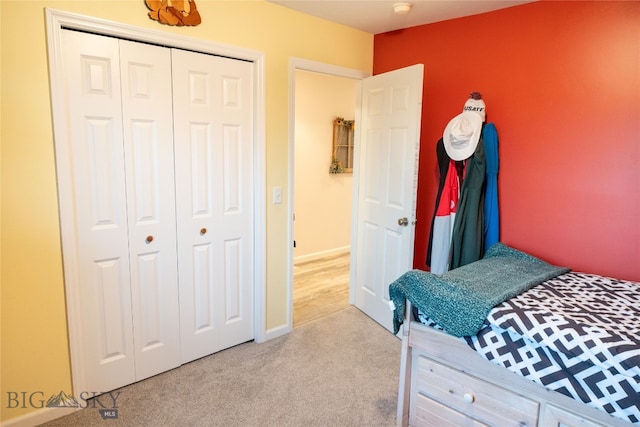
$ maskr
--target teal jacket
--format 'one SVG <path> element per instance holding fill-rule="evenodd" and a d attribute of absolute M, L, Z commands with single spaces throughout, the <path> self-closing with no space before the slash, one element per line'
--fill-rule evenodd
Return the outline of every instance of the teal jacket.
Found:
<path fill-rule="evenodd" d="M 484 145 L 486 165 L 486 184 L 484 208 L 485 214 L 485 251 L 494 244 L 499 242 L 499 215 L 498 192 L 498 186 L 497 182 L 499 167 L 498 142 L 498 137 L 496 128 L 493 123 L 488 123 L 483 127 L 482 134 Z"/>

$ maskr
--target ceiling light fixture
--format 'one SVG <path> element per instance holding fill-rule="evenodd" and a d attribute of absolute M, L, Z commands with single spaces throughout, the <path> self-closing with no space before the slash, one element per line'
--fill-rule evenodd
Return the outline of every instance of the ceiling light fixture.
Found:
<path fill-rule="evenodd" d="M 411 9 L 412 5 L 411 3 L 407 2 L 399 2 L 393 4 L 393 9 L 395 13 L 401 15 L 409 13 Z"/>

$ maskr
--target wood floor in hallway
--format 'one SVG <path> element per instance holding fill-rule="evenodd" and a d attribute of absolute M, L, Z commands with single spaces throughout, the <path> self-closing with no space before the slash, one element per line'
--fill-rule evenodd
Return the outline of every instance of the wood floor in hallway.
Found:
<path fill-rule="evenodd" d="M 311 321 L 341 310 L 349 306 L 349 253 L 347 253 L 294 264 L 293 315 L 293 324 L 294 328 Z"/>

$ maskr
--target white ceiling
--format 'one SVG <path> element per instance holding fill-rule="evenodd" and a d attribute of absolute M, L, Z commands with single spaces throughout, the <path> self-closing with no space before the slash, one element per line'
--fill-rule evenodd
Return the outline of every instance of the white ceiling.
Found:
<path fill-rule="evenodd" d="M 460 17 L 473 15 L 513 6 L 531 2 L 536 0 L 408 0 L 412 5 L 410 12 L 403 15 L 394 14 L 393 5 L 403 0 L 349 0 L 345 1 L 329 0 L 267 0 L 273 3 L 301 12 L 361 30 L 372 34 L 376 34 Z"/>

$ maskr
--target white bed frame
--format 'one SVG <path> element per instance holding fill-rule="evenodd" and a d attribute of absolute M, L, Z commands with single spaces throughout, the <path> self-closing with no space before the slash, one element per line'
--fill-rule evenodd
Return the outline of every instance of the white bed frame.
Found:
<path fill-rule="evenodd" d="M 633 425 L 554 391 L 550 391 L 504 368 L 485 360 L 462 341 L 443 332 L 411 320 L 411 304 L 407 301 L 405 320 L 401 330 L 402 338 L 402 350 L 398 399 L 397 426 L 481 426 L 602 427 L 606 426 L 627 427 Z"/>

